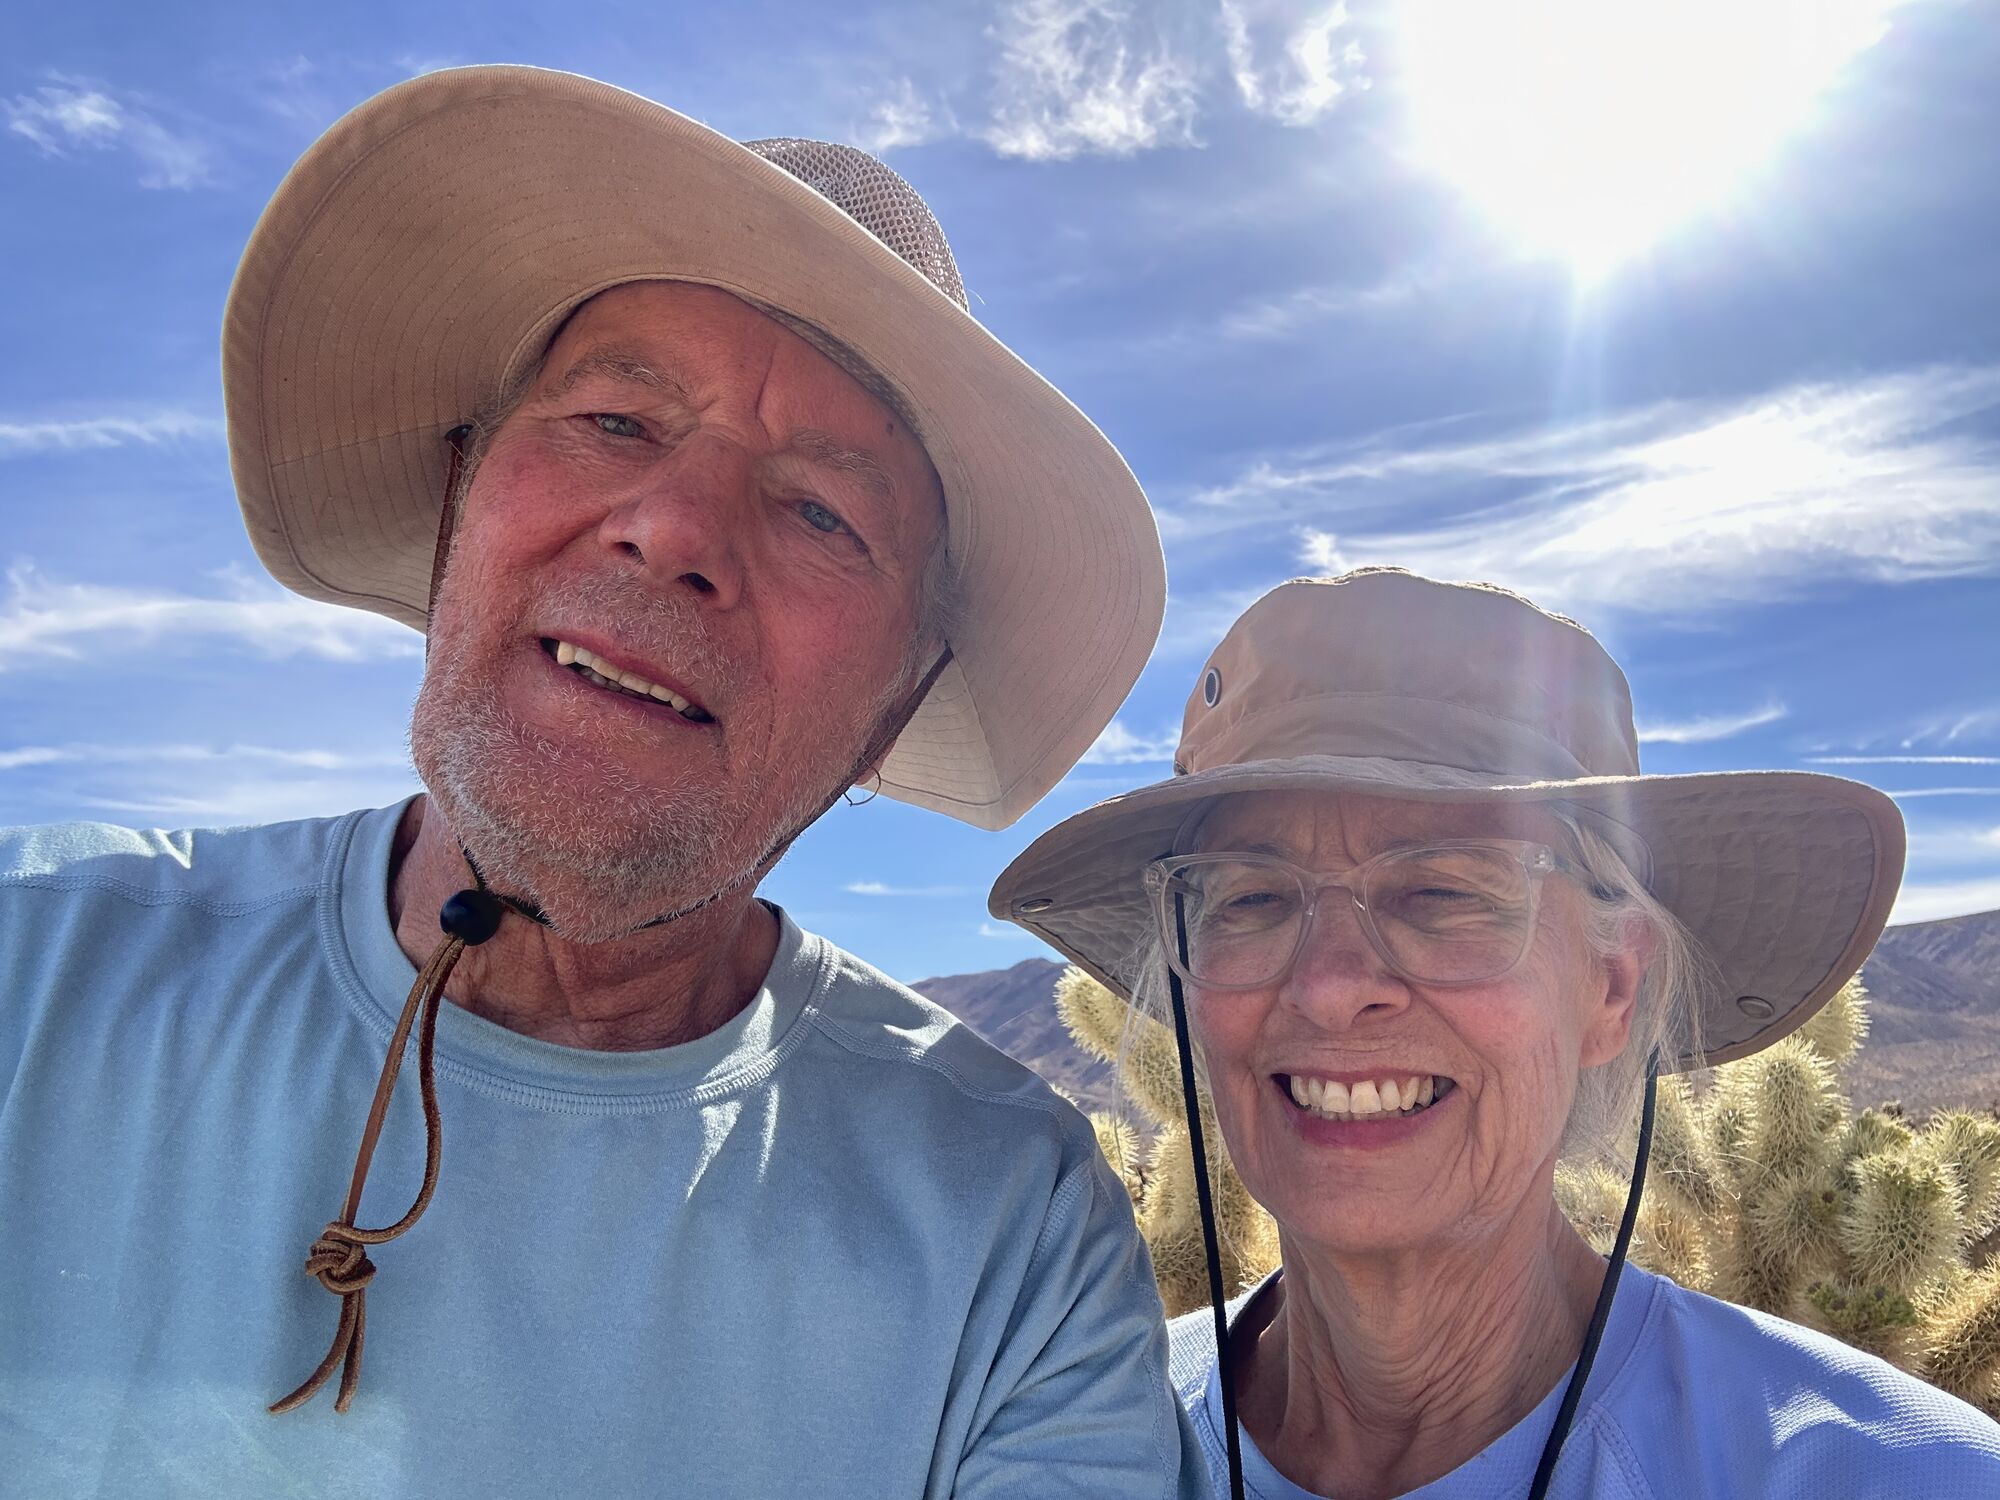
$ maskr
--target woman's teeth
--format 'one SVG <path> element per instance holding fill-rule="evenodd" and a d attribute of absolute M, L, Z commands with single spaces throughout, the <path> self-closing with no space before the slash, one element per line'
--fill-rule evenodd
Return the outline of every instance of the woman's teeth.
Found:
<path fill-rule="evenodd" d="M 1300 1108 L 1317 1117 L 1345 1121 L 1413 1115 L 1424 1110 L 1455 1087 L 1449 1078 L 1423 1075 L 1362 1081 L 1351 1085 L 1334 1080 L 1291 1075 L 1287 1081 L 1291 1098 Z"/>

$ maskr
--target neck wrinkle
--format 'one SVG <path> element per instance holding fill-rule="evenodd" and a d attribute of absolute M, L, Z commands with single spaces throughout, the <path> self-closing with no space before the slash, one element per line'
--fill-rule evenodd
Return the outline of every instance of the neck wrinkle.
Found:
<path fill-rule="evenodd" d="M 691 1042 L 727 1024 L 755 997 L 765 980 L 778 943 L 778 923 L 749 883 L 679 920 L 602 943 L 576 943 L 512 911 L 490 942 L 466 952 L 452 976 L 446 1001 L 518 1034 L 561 1045 L 599 1051 L 649 1050 Z M 449 895 L 474 883 L 454 836 L 432 798 L 419 795 L 402 816 L 390 858 L 389 916 L 399 948 L 415 963 L 422 963 L 438 940 L 436 912 Z"/>
<path fill-rule="evenodd" d="M 1483 1450 L 1537 1408 L 1576 1359 L 1605 1264 L 1561 1217 L 1549 1195 L 1540 1196 L 1547 1211 L 1524 1205 L 1497 1234 L 1466 1244 L 1385 1256 L 1339 1257 L 1281 1234 L 1284 1271 L 1268 1323 L 1256 1333 L 1240 1370 L 1244 1424 L 1266 1457 L 1295 1484 L 1347 1500 L 1386 1500 L 1444 1476 Z"/>

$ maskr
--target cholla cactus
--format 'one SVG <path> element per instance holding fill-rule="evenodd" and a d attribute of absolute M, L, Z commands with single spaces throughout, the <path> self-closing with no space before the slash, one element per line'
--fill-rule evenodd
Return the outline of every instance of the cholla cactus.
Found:
<path fill-rule="evenodd" d="M 1141 1233 L 1147 1241 L 1163 1303 L 1171 1316 L 1209 1304 L 1209 1292 L 1190 1140 L 1182 1097 L 1179 1058 L 1172 1031 L 1141 1014 L 1082 970 L 1071 967 L 1057 982 L 1055 1004 L 1079 1048 L 1116 1066 L 1122 1089 L 1156 1132 L 1149 1151 L 1138 1147 L 1136 1133 L 1107 1147 L 1106 1154 L 1132 1196 Z M 1275 1225 L 1249 1195 L 1229 1163 L 1206 1086 L 1197 1083 L 1225 1289 L 1230 1297 L 1269 1273 L 1280 1260 Z M 1103 1146 L 1108 1128 L 1093 1116 Z"/>

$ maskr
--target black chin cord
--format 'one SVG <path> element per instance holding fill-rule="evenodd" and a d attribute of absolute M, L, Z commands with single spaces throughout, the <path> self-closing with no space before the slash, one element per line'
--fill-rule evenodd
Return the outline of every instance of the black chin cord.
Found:
<path fill-rule="evenodd" d="M 1644 1189 L 1655 1116 L 1659 1056 L 1657 1049 L 1648 1060 L 1638 1141 L 1629 1193 L 1607 1268 L 1575 1368 L 1538 1463 L 1529 1492 L 1529 1500 L 1545 1500 L 1562 1445 L 1568 1433 L 1601 1341 L 1633 1234 Z"/>
<path fill-rule="evenodd" d="M 1198 1203 L 1212 1306 L 1231 1500 L 1245 1500 L 1233 1378 L 1230 1360 L 1225 1291 L 1184 995 L 1178 974 L 1168 965 L 1168 977 Z M 1182 896 L 1175 894 L 1176 939 L 1182 965 L 1188 963 L 1188 946 Z"/>

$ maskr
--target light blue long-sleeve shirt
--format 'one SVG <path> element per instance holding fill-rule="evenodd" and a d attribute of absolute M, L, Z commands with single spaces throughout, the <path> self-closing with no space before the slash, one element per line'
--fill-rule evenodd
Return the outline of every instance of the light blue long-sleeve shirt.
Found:
<path fill-rule="evenodd" d="M 1552 1500 L 2000 1500 L 2000 1427 L 1972 1407 L 1844 1344 L 1780 1319 L 1715 1300 L 1629 1265 L 1624 1269 L 1598 1354 L 1551 1481 Z M 1407 1494 L 1404 1500 L 1519 1500 L 1526 1495 L 1569 1379 L 1567 1371 L 1533 1411 L 1464 1464 Z M 1228 1494 L 1212 1316 L 1206 1308 L 1170 1324 L 1174 1379 L 1218 1495 Z M 1276 1470 L 1239 1426 L 1246 1496 L 1251 1500 L 1320 1500 Z M 1255 1291 L 1232 1305 L 1232 1323 L 1249 1302 Z"/>
<path fill-rule="evenodd" d="M 635 1054 L 581 1051 L 530 1040 L 445 1004 L 435 1050 L 444 1129 L 441 1184 L 426 1218 L 375 1254 L 360 1393 L 350 1414 L 334 1413 L 331 1389 L 285 1417 L 266 1413 L 327 1351 L 340 1303 L 301 1269 L 310 1241 L 339 1210 L 390 1029 L 415 976 L 387 921 L 392 808 L 330 820 L 172 836 L 81 825 L 0 833 L 0 1492 L 28 1497 L 543 1496 L 1174 1496 L 1182 1451 L 1158 1300 L 1127 1201 L 1081 1117 L 1032 1075 L 917 996 L 786 920 L 766 985 L 727 1026 L 687 1045 Z M 423 1136 L 412 1062 L 389 1114 L 358 1222 L 389 1223 L 408 1206 L 422 1174 Z"/>

